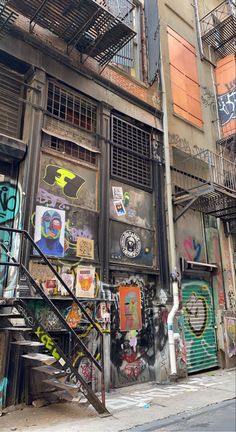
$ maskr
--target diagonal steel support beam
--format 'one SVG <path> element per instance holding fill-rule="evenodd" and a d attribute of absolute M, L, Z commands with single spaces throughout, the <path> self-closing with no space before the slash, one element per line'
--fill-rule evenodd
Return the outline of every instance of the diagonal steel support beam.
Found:
<path fill-rule="evenodd" d="M 39 18 L 41 13 L 47 4 L 49 0 L 44 0 L 40 6 L 38 8 L 33 16 L 30 21 L 30 31 L 32 31 L 37 22 Z M 33 23 L 35 24 L 32 24 Z"/>
<path fill-rule="evenodd" d="M 176 223 L 180 217 L 184 216 L 183 215 L 191 206 L 198 198 L 199 197 L 194 197 L 190 202 L 186 204 L 186 205 L 179 213 L 174 219 L 174 223 Z"/>

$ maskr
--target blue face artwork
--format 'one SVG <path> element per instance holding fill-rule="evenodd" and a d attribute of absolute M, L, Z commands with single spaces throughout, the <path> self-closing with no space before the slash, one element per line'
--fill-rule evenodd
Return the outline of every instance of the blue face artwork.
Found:
<path fill-rule="evenodd" d="M 65 256 L 64 255 L 64 249 L 60 242 L 60 239 L 62 227 L 62 221 L 60 213 L 56 211 L 52 210 L 48 210 L 42 215 L 41 222 L 41 239 L 35 243 L 39 246 L 42 252 L 46 255 L 61 257 Z"/>

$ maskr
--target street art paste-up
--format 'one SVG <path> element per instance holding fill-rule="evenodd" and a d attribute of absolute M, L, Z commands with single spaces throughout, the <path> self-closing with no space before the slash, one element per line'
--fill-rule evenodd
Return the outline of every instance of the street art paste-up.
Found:
<path fill-rule="evenodd" d="M 122 216 L 126 214 L 126 211 L 122 200 L 114 200 L 113 202 L 117 216 Z"/>
<path fill-rule="evenodd" d="M 120 302 L 120 330 L 123 331 L 137 330 L 141 330 L 142 326 L 141 302 L 141 295 L 139 287 L 126 287 L 124 286 L 119 288 Z"/>
<path fill-rule="evenodd" d="M 130 230 L 125 230 L 127 231 L 124 231 L 120 238 L 120 245 L 122 253 L 129 258 L 135 258 L 140 254 L 142 245 L 141 246 L 141 241 L 139 236 L 134 232 Z"/>
<path fill-rule="evenodd" d="M 70 290 L 73 292 L 74 288 L 74 274 L 70 273 L 67 271 L 63 271 L 60 276 Z M 64 287 L 59 281 L 58 284 L 58 289 L 59 293 L 63 296 L 65 296 L 69 295 L 69 294 Z"/>
<path fill-rule="evenodd" d="M 212 290 L 207 281 L 191 280 L 193 281 L 182 281 L 182 289 L 184 312 L 184 327 L 186 344 L 187 358 L 187 367 L 189 372 L 206 369 L 217 365 L 216 342 L 214 324 L 214 310 L 212 294 Z"/>
<path fill-rule="evenodd" d="M 64 257 L 64 246 L 65 224 L 65 212 L 61 210 L 39 206 L 36 206 L 35 225 L 35 233 L 34 240 L 37 245 L 45 255 L 57 257 Z"/>
<path fill-rule="evenodd" d="M 8 182 L 0 182 L 0 224 L 12 220 L 18 215 L 20 208 L 20 193 L 17 187 L 13 185 Z"/>
<path fill-rule="evenodd" d="M 94 258 L 94 240 L 82 237 L 78 237 L 77 239 L 76 246 L 76 256 L 79 257 L 93 260 Z"/>
<path fill-rule="evenodd" d="M 123 195 L 123 188 L 119 186 L 112 186 L 112 190 L 113 200 L 123 200 L 124 196 Z"/>
<path fill-rule="evenodd" d="M 83 178 L 71 171 L 62 167 L 54 165 L 47 165 L 46 168 L 45 175 L 43 179 L 44 182 L 52 186 L 55 185 L 59 186 L 67 197 L 73 199 L 77 198 L 78 192 L 85 182 Z"/>
<path fill-rule="evenodd" d="M 236 318 L 234 317 L 226 317 L 224 318 L 225 326 L 225 334 L 227 350 L 228 355 L 230 358 L 236 355 Z"/>
<path fill-rule="evenodd" d="M 94 298 L 95 294 L 95 268 L 93 267 L 77 267 L 76 282 L 76 297 Z"/>
<path fill-rule="evenodd" d="M 81 315 L 80 310 L 77 304 L 73 303 L 72 304 L 66 311 L 66 316 L 65 318 L 68 324 L 71 328 L 77 328 L 81 320 Z"/>

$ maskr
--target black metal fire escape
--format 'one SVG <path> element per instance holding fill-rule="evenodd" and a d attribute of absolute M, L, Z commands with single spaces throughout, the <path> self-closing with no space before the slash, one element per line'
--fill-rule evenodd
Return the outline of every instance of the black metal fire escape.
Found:
<path fill-rule="evenodd" d="M 76 367 L 70 355 L 66 354 L 58 342 L 56 342 L 49 330 L 42 324 L 41 319 L 36 317 L 31 308 L 28 301 L 25 297 L 5 298 L 1 299 L 0 304 L 0 310 L 5 307 L 9 308 L 15 307 L 19 313 L 19 316 L 23 318 L 27 327 L 38 339 L 48 352 L 45 354 L 30 353 L 23 356 L 29 359 L 44 362 L 49 366 L 41 366 L 33 368 L 51 377 L 44 382 L 53 387 L 53 388 L 62 389 L 72 395 L 79 397 L 85 397 L 97 411 L 100 414 L 110 415 L 105 405 L 104 366 L 103 361 L 104 357 L 103 348 L 103 332 L 100 326 L 92 317 L 83 305 L 68 287 L 50 262 L 35 243 L 31 237 L 26 231 L 0 226 L 0 233 L 7 234 L 10 240 L 7 241 L 1 240 L 0 244 L 1 268 L 5 268 L 14 267 L 18 269 L 18 281 L 16 281 L 16 286 L 20 284 L 23 277 L 29 287 L 35 290 L 37 297 L 47 305 L 50 312 L 58 319 L 63 330 L 69 333 L 71 352 L 78 352 L 87 359 L 90 365 L 92 375 L 97 374 L 98 389 L 101 393 L 101 400 L 93 387 L 93 383 L 88 381 L 82 376 L 78 367 Z M 26 243 L 29 243 L 33 253 L 34 248 L 47 268 L 48 267 L 58 281 L 62 285 L 69 295 L 69 299 L 78 307 L 81 315 L 88 325 L 93 328 L 97 335 L 98 343 L 98 352 L 94 353 L 88 348 L 76 330 L 70 327 L 58 308 L 50 297 L 45 292 L 43 288 L 32 276 L 30 272 L 25 266 L 22 261 L 22 251 L 25 250 Z M 0 318 L 3 322 L 4 319 L 13 318 L 18 316 L 0 312 Z M 17 241 L 18 246 L 17 248 L 12 244 Z"/>
<path fill-rule="evenodd" d="M 203 42 L 212 47 L 215 51 L 219 57 L 224 57 L 232 53 L 235 53 L 236 49 L 236 4 L 234 0 L 225 0 L 214 9 L 206 15 L 200 20 L 201 34 Z"/>
<path fill-rule="evenodd" d="M 30 31 L 33 31 L 36 24 L 50 31 L 64 41 L 67 45 L 67 52 L 70 53 L 74 48 L 98 61 L 101 66 L 107 65 L 117 52 L 122 48 L 135 36 L 135 32 L 126 24 L 122 18 L 114 16 L 106 5 L 106 1 L 92 0 L 74 0 L 69 2 L 65 0 L 8 0 L 8 6 L 15 12 L 21 14 L 28 19 Z"/>

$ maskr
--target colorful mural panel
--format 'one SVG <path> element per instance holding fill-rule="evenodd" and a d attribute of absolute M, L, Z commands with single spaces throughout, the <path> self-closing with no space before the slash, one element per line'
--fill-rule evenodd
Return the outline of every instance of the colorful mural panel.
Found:
<path fill-rule="evenodd" d="M 214 307 L 213 302 L 212 289 L 208 281 L 194 280 L 188 281 L 183 279 L 182 284 L 183 312 L 184 314 L 184 328 L 187 358 L 187 368 L 188 372 L 194 372 L 200 370 L 204 370 L 213 367 L 217 365 L 216 340 L 214 324 Z"/>
<path fill-rule="evenodd" d="M 120 303 L 120 330 L 122 331 L 141 330 L 142 326 L 141 303 L 141 295 L 139 287 L 133 287 L 130 286 L 126 287 L 119 287 Z"/>

